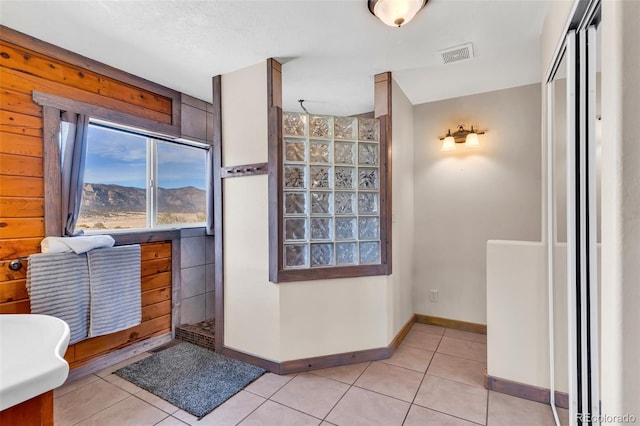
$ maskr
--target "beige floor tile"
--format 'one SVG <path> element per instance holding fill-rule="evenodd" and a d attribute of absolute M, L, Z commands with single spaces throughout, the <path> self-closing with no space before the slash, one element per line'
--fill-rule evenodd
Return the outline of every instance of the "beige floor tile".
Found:
<path fill-rule="evenodd" d="M 333 424 L 341 426 L 398 426 L 402 424 L 410 405 L 409 403 L 405 402 L 363 389 L 352 387 L 329 414 L 326 420 Z"/>
<path fill-rule="evenodd" d="M 267 401 L 257 409 L 238 425 L 247 426 L 316 426 L 320 424 L 321 420 L 292 409 L 272 401 Z"/>
<path fill-rule="evenodd" d="M 382 362 L 410 369 L 424 373 L 427 369 L 428 365 L 432 358 L 434 352 L 407 345 L 401 344 L 390 359 L 382 360 L 380 361 Z"/>
<path fill-rule="evenodd" d="M 149 426 L 154 425 L 168 416 L 166 413 L 133 396 L 131 396 L 103 410 L 78 424 L 78 426 Z"/>
<path fill-rule="evenodd" d="M 95 381 L 100 379 L 99 377 L 93 374 L 88 375 L 71 382 L 63 384 L 62 386 L 54 390 L 54 398 L 57 398 L 77 389 L 81 388 Z"/>
<path fill-rule="evenodd" d="M 291 380 L 294 376 L 286 375 L 288 376 L 273 374 L 275 373 L 266 373 L 246 387 L 245 390 L 263 397 L 265 398 L 269 398 L 283 386 Z"/>
<path fill-rule="evenodd" d="M 457 330 L 451 329 L 446 329 L 445 336 L 464 340 L 468 340 L 481 343 L 487 343 L 487 336 L 484 334 L 475 333 Z"/>
<path fill-rule="evenodd" d="M 158 426 L 183 426 L 187 425 L 187 424 L 175 418 L 176 417 L 169 416 L 160 422 L 155 425 Z"/>
<path fill-rule="evenodd" d="M 459 418 L 451 416 L 435 411 L 415 405 L 412 405 L 403 426 L 426 426 L 430 425 L 435 426 L 474 426 L 475 424 Z"/>
<path fill-rule="evenodd" d="M 442 339 L 438 348 L 437 352 L 485 363 L 487 362 L 487 347 L 486 343 L 481 343 L 468 340 L 464 340 L 445 336 Z"/>
<path fill-rule="evenodd" d="M 476 361 L 464 359 L 436 352 L 427 371 L 427 374 L 436 376 L 484 388 L 484 376 L 487 364 Z"/>
<path fill-rule="evenodd" d="M 356 382 L 355 386 L 376 392 L 406 401 L 411 402 L 416 394 L 424 375 L 415 371 L 380 362 L 374 362 L 365 371 Z"/>
<path fill-rule="evenodd" d="M 245 391 L 241 391 L 235 395 L 218 407 L 212 412 L 200 420 L 198 426 L 231 426 L 236 425 L 262 404 L 265 402 L 265 399 L 257 395 Z"/>
<path fill-rule="evenodd" d="M 179 410 L 172 414 L 172 416 L 189 425 L 194 425 L 198 424 L 198 418 L 187 412 L 183 410 L 179 409 Z"/>
<path fill-rule="evenodd" d="M 111 374 L 115 371 L 119 369 L 141 360 L 153 355 L 147 352 L 142 352 L 144 353 L 139 354 L 128 359 L 113 365 L 95 373 L 99 377 L 103 378 Z"/>
<path fill-rule="evenodd" d="M 491 391 L 489 393 L 488 416 L 488 425 L 493 426 L 528 426 L 532 425 L 541 426 L 551 426 L 555 424 L 550 406 L 543 404 L 499 393 Z"/>
<path fill-rule="evenodd" d="M 104 377 L 103 379 L 117 386 L 122 389 L 131 394 L 135 394 L 143 390 L 143 389 L 139 387 L 131 382 L 124 379 L 114 374 L 112 374 Z"/>
<path fill-rule="evenodd" d="M 311 373 L 332 379 L 349 384 L 353 384 L 362 373 L 369 365 L 369 362 L 327 368 L 313 371 Z"/>
<path fill-rule="evenodd" d="M 116 386 L 101 379 L 93 382 L 81 388 L 72 391 L 64 395 L 54 399 L 54 421 L 56 425 L 73 425 L 81 421 L 86 419 L 112 405 L 130 396 L 129 394 Z"/>
<path fill-rule="evenodd" d="M 180 409 L 169 402 L 152 393 L 145 390 L 140 390 L 142 391 L 136 393 L 135 396 L 169 414 L 173 414 Z"/>
<path fill-rule="evenodd" d="M 445 333 L 445 328 L 443 327 L 427 324 L 416 323 L 412 325 L 412 330 L 416 330 L 429 333 L 435 334 L 441 336 Z"/>
<path fill-rule="evenodd" d="M 416 329 L 412 329 L 405 338 L 402 342 L 402 344 L 419 348 L 431 351 L 435 351 L 440 341 L 441 336 L 432 333 L 420 331 Z"/>
<path fill-rule="evenodd" d="M 564 425 L 569 425 L 569 410 L 561 408 L 557 408 L 557 411 L 559 419 L 561 425 L 566 426 Z"/>
<path fill-rule="evenodd" d="M 347 384 L 313 374 L 306 373 L 298 375 L 271 397 L 272 400 L 305 413 L 321 419 L 325 417 L 349 388 Z"/>
<path fill-rule="evenodd" d="M 425 379 L 422 384 L 414 401 L 414 403 L 443 413 L 481 424 L 485 424 L 486 420 L 487 406 L 487 390 L 482 388 L 432 376 L 426 375 Z"/>

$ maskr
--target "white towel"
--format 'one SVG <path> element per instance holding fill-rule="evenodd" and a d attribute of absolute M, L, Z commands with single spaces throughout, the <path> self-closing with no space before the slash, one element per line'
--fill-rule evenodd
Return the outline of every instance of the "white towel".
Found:
<path fill-rule="evenodd" d="M 41 249 L 43 253 L 60 253 L 73 251 L 78 254 L 84 253 L 94 249 L 101 248 L 114 247 L 115 241 L 110 235 L 91 235 L 89 236 L 63 237 L 47 237 L 42 240 L 41 245 Z"/>
<path fill-rule="evenodd" d="M 141 323 L 141 258 L 139 245 L 129 245 L 93 250 L 87 253 L 89 267 L 91 300 L 90 305 L 90 322 L 89 337 L 93 337 L 111 333 L 129 328 Z"/>
<path fill-rule="evenodd" d="M 31 308 L 31 313 L 50 315 L 66 321 L 70 328 L 70 345 L 86 338 L 88 333 L 89 307 L 89 288 L 90 284 L 86 255 L 80 255 L 73 253 L 48 253 L 46 254 L 36 254 L 29 256 L 27 274 L 27 289 L 29 293 Z"/>

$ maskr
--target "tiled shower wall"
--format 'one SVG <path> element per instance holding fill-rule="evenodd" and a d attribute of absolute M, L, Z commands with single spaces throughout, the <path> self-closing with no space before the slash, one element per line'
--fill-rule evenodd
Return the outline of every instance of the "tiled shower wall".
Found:
<path fill-rule="evenodd" d="M 181 230 L 180 253 L 180 276 L 181 280 L 180 299 L 180 319 L 178 325 L 191 324 L 214 318 L 214 236 L 205 236 L 203 228 Z"/>

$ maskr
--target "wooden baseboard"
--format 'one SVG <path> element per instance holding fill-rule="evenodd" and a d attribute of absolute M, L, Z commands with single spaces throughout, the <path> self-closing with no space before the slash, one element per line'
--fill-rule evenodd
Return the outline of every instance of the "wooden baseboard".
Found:
<path fill-rule="evenodd" d="M 399 346 L 411 329 L 411 328 L 416 321 L 416 316 L 414 313 L 405 324 L 399 331 L 391 342 L 388 346 L 389 349 L 392 349 L 393 353 Z"/>
<path fill-rule="evenodd" d="M 485 387 L 489 390 L 545 404 L 550 404 L 550 390 L 545 388 L 517 382 L 491 376 L 485 375 Z M 568 409 L 568 394 L 556 391 L 555 394 L 555 403 L 556 407 Z"/>
<path fill-rule="evenodd" d="M 163 335 L 147 339 L 133 344 L 124 348 L 95 358 L 86 364 L 76 368 L 70 371 L 66 382 L 72 382 L 84 376 L 91 374 L 109 367 L 127 359 L 165 344 L 171 341 L 172 337 L 171 332 Z"/>
<path fill-rule="evenodd" d="M 223 347 L 222 354 L 228 356 L 262 367 L 271 372 L 282 375 L 301 372 L 371 361 L 381 360 L 390 358 L 410 330 L 415 321 L 415 315 L 412 315 L 405 325 L 403 326 L 394 338 L 386 347 L 374 348 L 365 350 L 307 358 L 278 362 L 266 359 L 239 351 L 228 347 Z"/>
<path fill-rule="evenodd" d="M 280 364 L 278 362 L 247 353 L 225 346 L 220 351 L 216 346 L 216 351 L 226 356 L 240 360 L 263 368 L 273 373 L 279 374 L 280 368 Z"/>
<path fill-rule="evenodd" d="M 487 326 L 483 324 L 468 322 L 450 319 L 437 317 L 419 314 L 415 314 L 415 322 L 419 323 L 432 325 L 464 331 L 482 334 L 487 334 Z"/>

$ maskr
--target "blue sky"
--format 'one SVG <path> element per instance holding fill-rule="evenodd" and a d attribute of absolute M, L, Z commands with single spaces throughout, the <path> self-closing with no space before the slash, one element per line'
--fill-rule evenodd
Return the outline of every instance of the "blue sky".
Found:
<path fill-rule="evenodd" d="M 144 188 L 146 180 L 146 137 L 96 126 L 89 126 L 88 143 L 85 167 L 85 183 L 99 183 Z M 176 188 L 190 186 L 205 189 L 206 174 L 205 169 L 205 150 L 160 142 L 158 146 L 158 186 L 162 188 Z"/>

